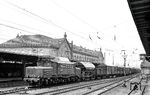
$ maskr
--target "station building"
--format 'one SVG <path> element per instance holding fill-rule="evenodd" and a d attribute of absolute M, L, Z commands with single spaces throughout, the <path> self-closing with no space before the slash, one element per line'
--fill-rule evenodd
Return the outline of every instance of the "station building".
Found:
<path fill-rule="evenodd" d="M 37 65 L 36 63 L 39 57 L 42 56 L 47 56 L 51 58 L 58 57 L 65 57 L 72 61 L 76 61 L 89 62 L 96 64 L 100 64 L 104 63 L 104 58 L 100 48 L 100 50 L 99 51 L 91 50 L 84 48 L 81 46 L 74 45 L 73 42 L 68 42 L 66 33 L 65 33 L 63 38 L 57 39 L 52 38 L 42 35 L 36 34 L 38 35 L 21 35 L 16 36 L 16 38 L 9 40 L 7 42 L 0 44 L 0 65 L 2 65 L 0 68 L 1 71 L 0 76 L 6 77 L 5 76 L 11 77 L 12 75 L 16 77 L 22 76 L 23 78 L 24 74 L 24 69 L 26 66 L 35 65 L 35 66 Z M 13 74 L 10 72 L 14 72 Z M 14 74 L 16 75 L 13 75 Z"/>

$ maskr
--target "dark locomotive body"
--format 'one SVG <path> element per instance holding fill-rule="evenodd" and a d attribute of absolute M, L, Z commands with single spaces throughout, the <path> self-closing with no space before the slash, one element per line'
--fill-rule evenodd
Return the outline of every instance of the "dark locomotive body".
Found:
<path fill-rule="evenodd" d="M 81 75 L 81 71 L 80 68 L 75 67 L 75 64 L 74 63 L 69 61 L 68 59 L 59 57 L 52 60 L 41 60 L 38 62 L 38 66 L 30 67 L 26 67 L 26 74 L 24 80 L 28 82 L 31 85 L 43 85 L 52 84 L 68 82 L 75 81 L 79 81 Z"/>
<path fill-rule="evenodd" d="M 37 64 L 38 64 L 38 66 L 28 67 L 26 67 L 26 74 L 24 80 L 28 82 L 31 85 L 40 85 L 40 86 L 53 84 L 64 83 L 80 81 L 97 79 L 108 78 L 117 77 L 125 75 L 129 75 L 137 73 L 141 72 L 139 71 L 141 70 L 134 68 L 126 68 L 114 66 L 101 65 L 95 65 L 89 62 L 70 62 L 67 58 L 57 57 L 53 59 L 46 58 L 46 59 L 39 60 Z"/>

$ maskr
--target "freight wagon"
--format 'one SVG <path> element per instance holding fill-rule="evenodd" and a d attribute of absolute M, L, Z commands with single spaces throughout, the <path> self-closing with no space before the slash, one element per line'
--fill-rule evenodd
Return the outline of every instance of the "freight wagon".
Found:
<path fill-rule="evenodd" d="M 90 62 L 76 62 L 75 65 L 76 63 L 76 67 L 80 68 L 81 72 L 80 80 L 88 80 L 95 79 L 95 68 L 94 64 L 93 64 Z"/>
<path fill-rule="evenodd" d="M 37 62 L 38 66 L 26 67 L 26 74 L 24 80 L 28 82 L 30 85 L 34 86 L 36 85 L 41 86 L 53 84 L 64 83 L 80 81 L 96 79 L 107 78 L 117 77 L 127 75 L 138 73 L 140 72 L 140 70 L 135 68 L 128 68 L 113 66 L 108 66 L 104 64 L 94 65 L 93 63 L 89 62 L 70 62 L 68 58 L 58 57 L 53 58 L 55 59 L 43 58 L 41 59 Z"/>

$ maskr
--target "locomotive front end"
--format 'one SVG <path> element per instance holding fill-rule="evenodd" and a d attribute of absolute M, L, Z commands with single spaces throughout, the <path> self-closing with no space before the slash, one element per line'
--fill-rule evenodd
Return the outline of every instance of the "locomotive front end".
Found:
<path fill-rule="evenodd" d="M 36 66 L 34 67 L 26 67 L 26 72 L 24 80 L 25 81 L 28 83 L 30 84 L 28 85 L 41 85 L 39 84 L 43 83 L 44 79 L 46 78 L 50 78 L 53 73 L 52 67 L 44 67 Z"/>

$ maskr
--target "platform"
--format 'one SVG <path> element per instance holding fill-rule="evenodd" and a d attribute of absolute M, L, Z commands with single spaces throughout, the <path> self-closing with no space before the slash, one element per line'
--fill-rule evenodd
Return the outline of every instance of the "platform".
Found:
<path fill-rule="evenodd" d="M 17 81 L 21 81 L 23 79 L 19 77 L 17 78 L 0 78 L 0 83 L 6 82 Z"/>
<path fill-rule="evenodd" d="M 133 79 L 125 83 L 125 85 L 121 85 L 120 87 L 115 88 L 109 92 L 102 94 L 105 95 L 150 95 L 150 76 L 147 80 L 147 78 L 142 78 L 142 76 L 140 76 L 138 77 Z M 135 87 L 135 89 L 136 90 L 133 90 L 134 88 Z M 136 85 L 137 85 L 136 88 L 135 85 Z"/>
<path fill-rule="evenodd" d="M 145 90 L 143 95 L 150 95 L 150 78 L 149 76 L 147 83 L 143 84 L 145 83 L 142 84 L 145 85 Z"/>
<path fill-rule="evenodd" d="M 28 84 L 21 79 L 23 78 L 0 78 L 0 91 L 3 87 L 4 88 L 14 87 L 27 85 Z"/>

